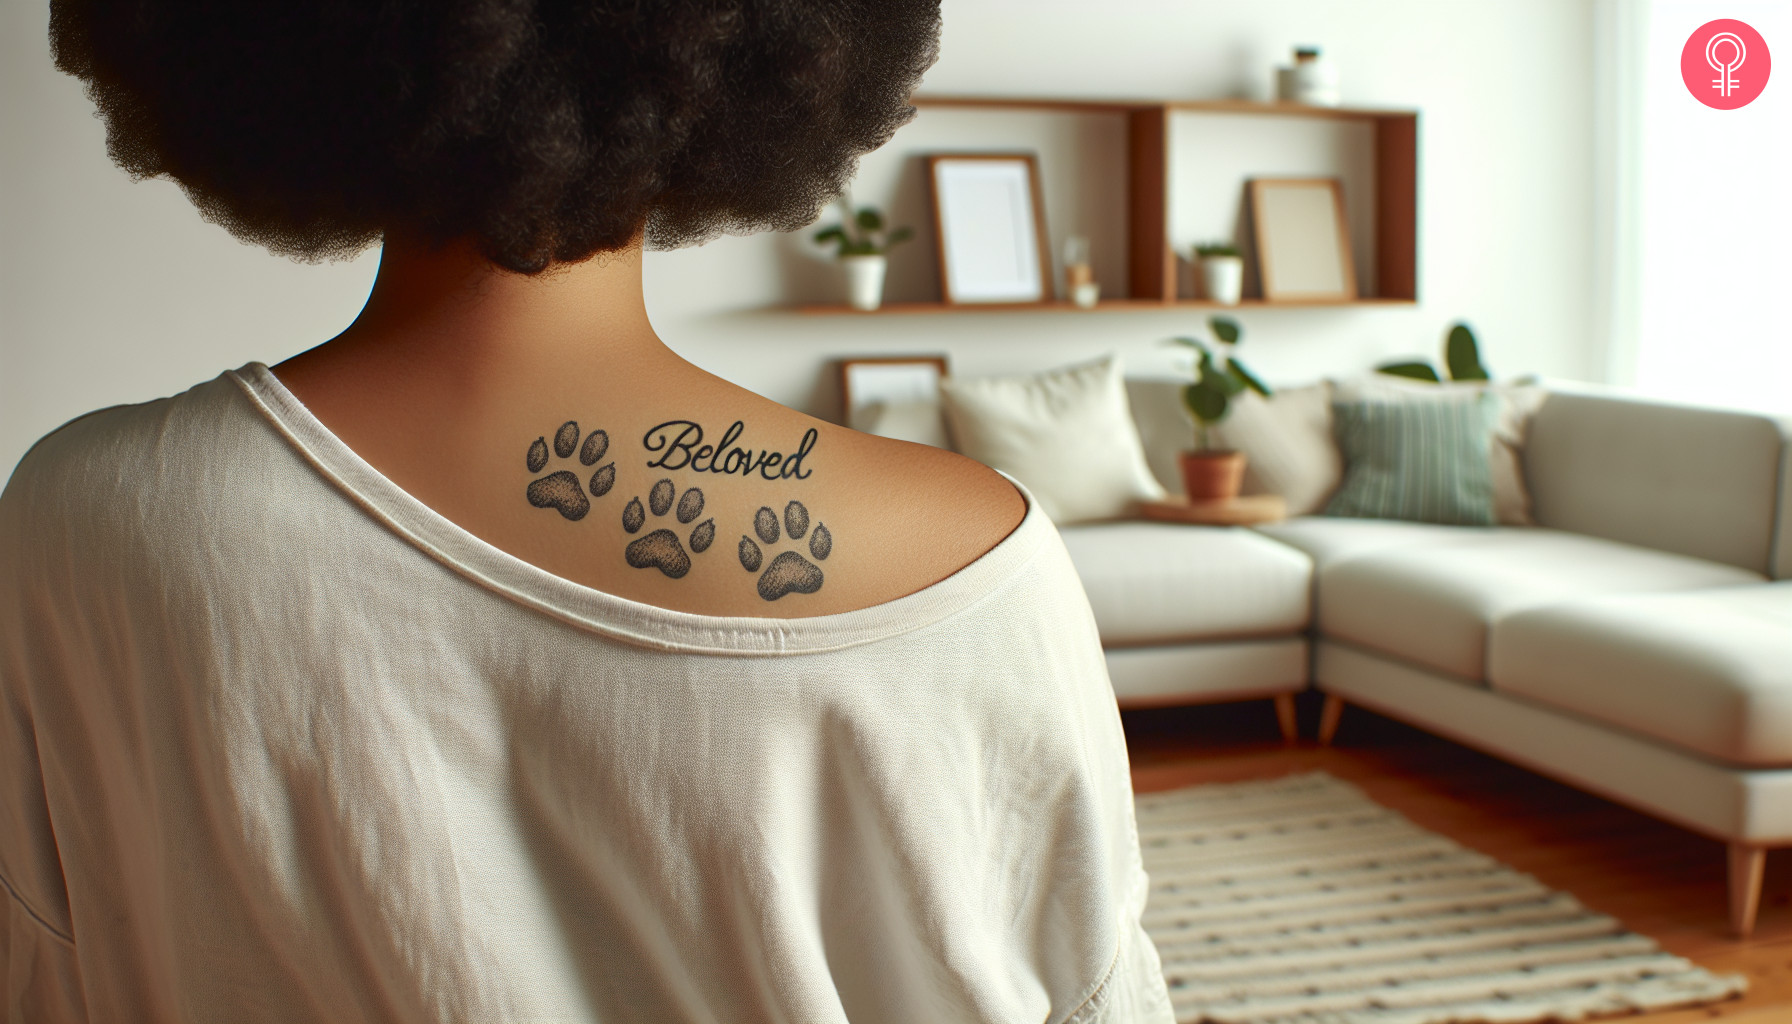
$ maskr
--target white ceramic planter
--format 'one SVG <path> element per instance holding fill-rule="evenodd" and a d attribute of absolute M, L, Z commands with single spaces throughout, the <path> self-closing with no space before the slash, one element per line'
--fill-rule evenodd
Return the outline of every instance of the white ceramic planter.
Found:
<path fill-rule="evenodd" d="M 1341 105 L 1340 77 L 1336 66 L 1316 55 L 1305 59 L 1297 58 L 1294 66 L 1278 67 L 1276 76 L 1277 96 L 1281 101 L 1321 106 L 1337 106 Z"/>
<path fill-rule="evenodd" d="M 849 305 L 855 310 L 874 311 L 880 307 L 887 268 L 887 258 L 882 255 L 858 255 L 842 257 L 840 262 L 847 276 Z"/>
<path fill-rule="evenodd" d="M 1241 256 L 1213 256 L 1201 258 L 1200 262 L 1205 298 L 1224 305 L 1237 305 L 1241 301 L 1244 265 Z"/>

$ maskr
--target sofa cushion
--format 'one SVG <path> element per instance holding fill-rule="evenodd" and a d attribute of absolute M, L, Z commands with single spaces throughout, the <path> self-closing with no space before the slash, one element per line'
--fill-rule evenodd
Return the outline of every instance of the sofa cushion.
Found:
<path fill-rule="evenodd" d="M 1493 626 L 1489 649 L 1490 681 L 1496 689 L 1577 713 L 1731 763 L 1759 767 L 1792 765 L 1792 582 L 1667 594 L 1613 595 L 1514 614 Z"/>
<path fill-rule="evenodd" d="M 1346 461 L 1345 480 L 1323 510 L 1327 516 L 1390 519 L 1458 525 L 1488 526 L 1496 523 L 1491 455 L 1499 400 L 1491 392 L 1428 400 L 1339 402 L 1333 405 L 1337 441 Z"/>
<path fill-rule="evenodd" d="M 1555 391 L 1532 422 L 1523 457 L 1538 524 L 1729 564 L 1759 572 L 1769 572 L 1778 482 L 1788 422 L 1756 413 L 1680 406 L 1622 397 Z"/>
<path fill-rule="evenodd" d="M 1764 576 L 1727 565 L 1560 531 L 1518 527 L 1460 531 L 1453 542 L 1427 537 L 1412 546 L 1387 547 L 1329 561 L 1319 569 L 1316 580 L 1319 627 L 1324 634 L 1468 679 L 1484 679 L 1488 627 L 1515 612 L 1601 594 L 1684 590 L 1764 582 Z"/>
<path fill-rule="evenodd" d="M 1056 525 L 1110 519 L 1133 512 L 1140 501 L 1163 498 L 1165 492 L 1148 466 L 1130 410 L 1118 357 L 1110 355 L 1084 364 L 1023 376 L 941 379 L 940 388 L 943 412 L 957 451 L 1019 480 Z"/>
<path fill-rule="evenodd" d="M 1307 516 L 1257 527 L 1258 532 L 1303 551 L 1321 568 L 1335 561 L 1371 552 L 1393 548 L 1409 548 L 1460 542 L 1463 538 L 1496 532 L 1489 529 L 1447 526 L 1388 520 L 1348 519 L 1320 516 Z"/>
<path fill-rule="evenodd" d="M 1490 454 L 1496 521 L 1502 525 L 1536 525 L 1531 515 L 1531 500 L 1523 474 L 1523 452 L 1529 424 L 1550 394 L 1531 377 L 1509 382 L 1473 381 L 1424 382 L 1381 373 L 1375 373 L 1333 382 L 1336 401 L 1407 400 L 1448 396 L 1461 400 L 1484 394 L 1495 395 L 1499 405 Z"/>
<path fill-rule="evenodd" d="M 1301 552 L 1246 530 L 1143 522 L 1120 522 L 1067 527 L 1060 531 L 1087 592 L 1104 645 L 1142 644 L 1296 633 L 1306 628 L 1310 620 L 1311 561 Z"/>
<path fill-rule="evenodd" d="M 1778 501 L 1778 514 L 1775 526 L 1774 559 L 1771 573 L 1775 579 L 1792 579 L 1792 422 L 1786 425 L 1780 473 L 1780 491 Z"/>

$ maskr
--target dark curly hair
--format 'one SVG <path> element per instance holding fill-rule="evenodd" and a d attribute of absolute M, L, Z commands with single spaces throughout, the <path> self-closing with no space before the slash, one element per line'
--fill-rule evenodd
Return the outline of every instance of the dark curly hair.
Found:
<path fill-rule="evenodd" d="M 108 152 L 134 178 L 165 176 L 178 182 L 206 218 L 277 253 L 313 261 L 352 255 L 391 231 L 412 232 L 437 243 L 469 238 L 495 264 L 526 274 L 625 246 L 644 231 L 649 246 L 672 249 L 728 233 L 800 227 L 843 190 L 861 154 L 876 148 L 913 115 L 907 96 L 937 53 L 937 0 L 55 0 L 49 29 L 58 67 L 82 79 L 108 126 Z"/>

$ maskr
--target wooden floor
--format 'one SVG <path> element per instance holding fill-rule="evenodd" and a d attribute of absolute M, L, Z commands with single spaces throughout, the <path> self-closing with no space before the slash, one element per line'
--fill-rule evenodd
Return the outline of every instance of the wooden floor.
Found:
<path fill-rule="evenodd" d="M 1724 845 L 1358 708 L 1347 709 L 1334 747 L 1282 745 L 1269 700 L 1237 704 L 1127 712 L 1124 717 L 1136 791 L 1148 792 L 1207 782 L 1267 778 L 1319 769 L 1346 780 L 1419 824 L 1500 860 L 1657 940 L 1664 948 L 1718 972 L 1747 974 L 1751 988 L 1744 998 L 1709 1007 L 1623 1017 L 1638 1024 L 1680 1024 L 1717 1019 L 1726 1024 L 1792 1024 L 1792 849 L 1769 854 L 1760 918 L 1753 939 L 1738 942 L 1727 931 Z M 1301 705 L 1303 736 L 1316 733 L 1317 695 L 1306 694 Z"/>

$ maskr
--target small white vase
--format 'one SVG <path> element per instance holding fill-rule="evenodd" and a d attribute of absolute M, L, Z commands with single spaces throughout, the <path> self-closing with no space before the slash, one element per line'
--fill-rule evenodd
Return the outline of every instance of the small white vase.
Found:
<path fill-rule="evenodd" d="M 1321 56 L 1316 47 L 1296 48 L 1294 65 L 1277 68 L 1277 98 L 1282 101 L 1321 106 L 1339 106 L 1341 102 L 1339 75 L 1336 66 Z"/>
<path fill-rule="evenodd" d="M 880 308 L 887 267 L 887 258 L 883 255 L 854 255 L 840 258 L 840 262 L 846 273 L 850 305 L 854 310 L 871 311 Z"/>
<path fill-rule="evenodd" d="M 1200 259 L 1204 291 L 1206 299 L 1225 305 L 1238 305 L 1241 299 L 1244 267 L 1242 258 L 1237 256 L 1211 256 Z"/>

